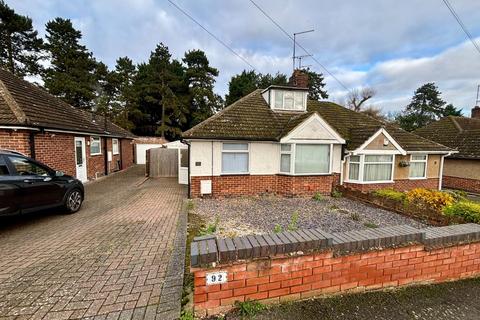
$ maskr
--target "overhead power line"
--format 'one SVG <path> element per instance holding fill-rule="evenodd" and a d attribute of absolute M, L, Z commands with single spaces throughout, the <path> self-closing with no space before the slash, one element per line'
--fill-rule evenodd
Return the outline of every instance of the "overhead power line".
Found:
<path fill-rule="evenodd" d="M 443 2 L 447 7 L 456 20 L 467 36 L 472 43 L 475 47 L 478 52 L 480 53 L 480 47 L 474 39 L 473 37 L 464 24 L 461 19 L 456 12 L 448 0 L 443 0 Z"/>
<path fill-rule="evenodd" d="M 350 89 L 331 72 L 321 63 L 306 49 L 297 41 L 296 40 L 296 45 L 302 49 L 307 55 L 312 55 L 311 59 L 315 62 L 338 83 L 342 86 L 345 90 L 350 91 Z M 249 1 L 261 12 L 280 30 L 291 40 L 294 41 L 294 38 L 278 23 L 263 9 L 255 2 L 255 1 L 251 0 Z"/>
<path fill-rule="evenodd" d="M 181 12 L 196 24 L 200 27 L 212 37 L 226 48 L 232 53 L 239 58 L 254 70 L 257 71 L 255 67 L 250 63 L 244 57 L 238 53 L 223 41 L 205 27 L 188 13 L 182 8 L 172 1 L 168 0 L 168 2 Z"/>

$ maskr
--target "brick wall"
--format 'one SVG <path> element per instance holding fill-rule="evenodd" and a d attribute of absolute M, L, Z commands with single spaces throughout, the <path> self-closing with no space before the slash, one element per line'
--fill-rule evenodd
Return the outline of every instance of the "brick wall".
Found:
<path fill-rule="evenodd" d="M 201 177 L 195 176 L 191 177 L 191 197 L 200 197 L 200 180 L 212 180 L 212 197 L 242 196 L 247 195 L 275 194 L 289 196 L 311 196 L 318 192 L 328 194 L 332 191 L 333 185 L 337 184 L 339 180 L 339 174 L 332 175 L 310 176 L 265 175 L 234 175 L 206 177 Z"/>
<path fill-rule="evenodd" d="M 74 145 L 74 137 L 68 134 L 50 133 L 37 133 L 35 136 L 35 159 L 41 162 L 56 170 L 63 171 L 65 174 L 75 176 L 76 172 L 75 152 Z"/>
<path fill-rule="evenodd" d="M 392 188 L 399 191 L 407 191 L 415 188 L 438 189 L 439 185 L 439 178 L 429 178 L 425 179 L 409 180 L 411 179 L 396 180 L 392 183 L 366 184 L 361 184 L 349 183 L 345 182 L 344 185 L 346 187 L 365 192 L 381 189 L 388 188 Z"/>
<path fill-rule="evenodd" d="M 129 139 L 121 139 L 120 142 L 121 144 L 122 162 L 123 169 L 127 168 L 134 164 L 134 147 L 133 140 Z"/>
<path fill-rule="evenodd" d="M 258 300 L 263 303 L 277 303 L 337 293 L 373 290 L 419 283 L 441 282 L 480 275 L 480 226 L 469 224 L 436 228 L 432 231 L 412 242 L 416 233 L 411 227 L 404 227 L 403 234 L 398 233 L 401 228 L 393 229 L 377 230 L 377 237 L 365 237 L 372 230 L 364 231 L 361 235 L 350 233 L 348 242 L 340 243 L 334 239 L 331 247 L 318 252 L 302 253 L 295 255 L 262 255 L 256 259 L 237 260 L 229 263 L 219 263 L 223 251 L 219 244 L 218 251 L 220 258 L 215 265 L 191 268 L 194 275 L 194 303 L 195 313 L 200 316 L 215 314 L 227 311 L 233 307 L 236 301 Z M 216 271 L 227 271 L 227 282 L 222 284 L 206 285 L 206 275 Z M 365 243 L 380 241 L 362 252 L 361 240 Z M 395 243 L 399 236 L 406 238 L 403 243 Z M 388 233 L 394 234 L 390 239 L 383 242 L 379 240 L 388 238 Z M 414 243 L 419 239 L 425 239 L 423 244 Z M 231 254 L 232 250 L 224 250 L 227 255 Z M 303 233 L 297 231 L 295 237 Z M 348 245 L 341 250 L 340 245 Z M 388 247 L 388 245 L 398 245 L 398 247 Z M 457 240 L 452 242 L 454 236 Z"/>
<path fill-rule="evenodd" d="M 448 188 L 457 189 L 463 190 L 471 192 L 480 193 L 480 180 L 476 179 L 463 178 L 450 176 L 443 176 L 443 181 L 442 183 L 444 188 Z"/>
<path fill-rule="evenodd" d="M 27 131 L 21 130 L 16 131 L 0 129 L 0 148 L 12 150 L 20 152 L 28 156 L 30 155 L 29 133 Z"/>

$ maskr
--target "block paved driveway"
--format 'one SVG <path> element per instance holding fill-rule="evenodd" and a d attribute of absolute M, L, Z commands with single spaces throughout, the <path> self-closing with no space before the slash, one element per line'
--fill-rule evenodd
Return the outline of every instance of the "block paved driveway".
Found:
<path fill-rule="evenodd" d="M 166 178 L 143 180 L 143 166 L 136 166 L 86 186 L 86 200 L 81 211 L 72 215 L 62 215 L 57 210 L 20 217 L 0 219 L 0 319 L 75 319 L 84 318 L 107 319 L 169 319 L 178 316 L 180 309 L 186 226 L 186 217 L 182 210 L 182 204 L 186 194 L 186 188 L 177 184 L 176 179 Z"/>

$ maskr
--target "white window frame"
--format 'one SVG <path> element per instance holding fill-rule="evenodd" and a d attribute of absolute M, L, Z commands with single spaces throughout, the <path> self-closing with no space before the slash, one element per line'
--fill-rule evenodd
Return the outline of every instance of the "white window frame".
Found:
<path fill-rule="evenodd" d="M 280 146 L 280 155 L 285 154 L 290 154 L 290 172 L 281 172 L 281 155 L 279 161 L 279 174 L 283 175 L 300 176 L 314 176 L 331 175 L 333 170 L 333 144 L 329 143 L 281 143 Z M 327 145 L 329 146 L 329 161 L 328 172 L 322 173 L 295 173 L 295 169 L 296 145 L 322 145 L 324 146 Z M 290 151 L 281 151 L 281 144 L 286 144 L 291 145 Z"/>
<path fill-rule="evenodd" d="M 348 171 L 348 176 L 347 174 L 345 182 L 349 183 L 362 184 L 375 184 L 390 183 L 394 183 L 394 176 L 395 158 L 395 154 L 387 153 L 383 153 L 356 154 L 355 155 L 360 157 L 359 178 L 356 180 L 349 179 L 350 171 L 350 156 L 348 156 L 348 161 L 347 165 Z M 364 170 L 365 164 L 386 164 L 389 162 L 365 162 L 365 155 L 388 155 L 392 156 L 391 167 L 391 180 L 366 181 L 364 179 Z M 358 163 L 357 161 L 353 163 Z"/>
<path fill-rule="evenodd" d="M 349 157 L 348 162 L 348 178 L 346 178 L 350 181 L 354 181 L 356 182 L 361 181 L 361 174 L 360 176 L 362 169 L 361 171 L 362 164 L 361 155 L 353 155 L 359 158 L 359 160 L 357 161 L 351 161 L 351 156 Z M 356 179 L 351 179 L 350 176 L 350 165 L 351 163 L 356 164 L 358 164 L 359 168 L 358 173 L 358 178 Z"/>
<path fill-rule="evenodd" d="M 114 155 L 118 155 L 119 153 L 119 140 L 116 138 L 112 138 L 112 154 Z M 116 149 L 115 147 L 116 145 Z"/>
<path fill-rule="evenodd" d="M 412 180 L 418 180 L 427 179 L 427 174 L 428 158 L 428 154 L 410 154 L 410 163 L 425 163 L 424 177 L 411 177 L 411 165 L 409 168 L 409 179 Z M 413 160 L 413 156 L 425 156 L 425 159 L 423 160 Z"/>
<path fill-rule="evenodd" d="M 250 173 L 250 165 L 251 161 L 250 156 L 250 143 L 246 142 L 228 142 L 224 141 L 226 142 L 222 142 L 221 159 L 221 175 L 249 175 Z M 224 172 L 223 163 L 223 154 L 226 153 L 246 153 L 247 155 L 247 171 L 245 172 L 237 172 L 239 173 L 231 172 Z M 225 150 L 224 147 L 225 144 L 243 144 L 247 145 L 247 149 L 245 150 Z"/>
<path fill-rule="evenodd" d="M 90 155 L 92 156 L 96 155 L 100 155 L 102 154 L 101 141 L 101 137 L 99 136 L 92 136 L 90 139 Z M 97 153 L 92 153 L 92 146 L 94 143 L 98 143 L 99 148 L 99 152 Z M 95 140 L 99 139 L 98 140 L 98 141 Z"/>
<path fill-rule="evenodd" d="M 291 111 L 305 111 L 306 109 L 306 96 L 304 92 L 303 91 L 291 90 L 284 90 L 274 89 L 273 109 Z M 288 93 L 292 93 L 293 104 L 293 108 L 286 108 L 285 105 L 285 93 Z M 302 96 L 302 101 L 301 108 L 295 108 L 295 95 L 297 94 L 301 94 Z M 282 106 L 277 108 L 276 103 L 276 98 L 277 94 L 282 94 Z"/>

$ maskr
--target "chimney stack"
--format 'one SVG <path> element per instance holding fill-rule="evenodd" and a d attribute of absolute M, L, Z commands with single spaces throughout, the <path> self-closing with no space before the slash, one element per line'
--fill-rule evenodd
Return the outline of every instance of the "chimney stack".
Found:
<path fill-rule="evenodd" d="M 479 106 L 475 106 L 471 111 L 471 118 L 480 119 L 480 108 Z"/>
<path fill-rule="evenodd" d="M 295 69 L 292 75 L 289 80 L 289 84 L 296 87 L 303 88 L 308 88 L 308 80 L 309 82 L 308 74 L 303 71 L 299 69 Z"/>

